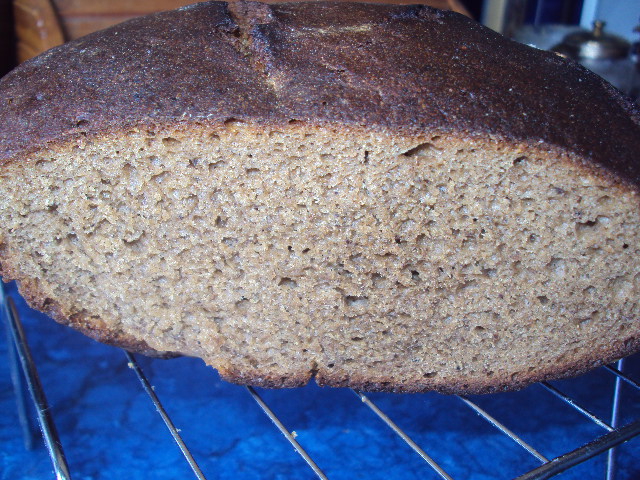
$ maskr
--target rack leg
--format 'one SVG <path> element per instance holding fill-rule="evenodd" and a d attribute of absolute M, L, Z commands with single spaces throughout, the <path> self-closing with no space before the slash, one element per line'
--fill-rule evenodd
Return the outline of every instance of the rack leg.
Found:
<path fill-rule="evenodd" d="M 619 422 L 620 392 L 621 388 L 621 378 L 616 375 L 615 380 L 612 404 L 611 419 L 611 426 L 617 429 Z M 616 447 L 612 447 L 607 453 L 606 480 L 615 480 L 616 474 Z M 617 363 L 616 367 L 618 371 L 622 372 L 624 367 L 624 359 L 620 359 Z"/>
<path fill-rule="evenodd" d="M 46 446 L 53 465 L 56 480 L 70 480 L 71 476 L 61 443 L 54 423 L 52 414 L 47 403 L 46 397 L 36 369 L 16 307 L 12 299 L 5 296 L 4 292 L 0 287 L 0 294 L 2 298 L 2 305 L 6 320 L 7 326 L 13 341 L 9 343 L 15 348 L 14 352 L 24 374 L 24 378 L 35 407 L 44 442 Z"/>
<path fill-rule="evenodd" d="M 30 450 L 34 449 L 35 438 L 33 426 L 29 414 L 29 404 L 27 400 L 26 387 L 23 377 L 20 371 L 20 366 L 9 323 L 9 319 L 7 317 L 4 323 L 6 332 L 7 344 L 8 364 L 15 397 L 19 423 L 22 433 L 25 449 Z"/>

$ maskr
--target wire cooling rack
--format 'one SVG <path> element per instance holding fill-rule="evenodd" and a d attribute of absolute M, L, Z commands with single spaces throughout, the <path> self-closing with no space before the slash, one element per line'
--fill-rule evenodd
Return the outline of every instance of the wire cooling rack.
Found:
<path fill-rule="evenodd" d="M 464 396 L 446 396 L 450 406 L 449 415 L 457 415 L 459 410 L 470 409 L 490 428 L 501 434 L 516 449 L 530 457 L 538 466 L 524 470 L 516 478 L 520 480 L 543 479 L 555 476 L 606 452 L 606 468 L 596 478 L 617 479 L 616 447 L 640 435 L 640 417 L 621 424 L 620 410 L 624 402 L 622 393 L 623 387 L 631 389 L 636 397 L 640 389 L 639 383 L 623 373 L 624 360 L 620 360 L 615 366 L 605 366 L 600 369 L 613 378 L 608 420 L 593 413 L 580 402 L 556 386 L 546 382 L 538 384 L 550 398 L 560 401 L 597 429 L 590 437 L 558 456 L 550 457 L 506 425 L 496 414 L 492 414 L 475 398 Z M 65 480 L 73 478 L 55 422 L 38 375 L 36 366 L 13 298 L 2 289 L 2 306 L 7 326 L 9 362 L 20 422 L 27 447 L 34 440 L 28 414 L 30 408 L 27 390 L 35 408 L 39 425 L 57 479 Z M 353 399 L 353 408 L 366 408 L 379 420 L 381 429 L 395 435 L 404 448 L 411 450 L 428 467 L 423 478 L 438 478 L 452 480 L 452 462 L 469 462 L 470 458 L 434 459 L 428 446 L 421 445 L 387 413 L 377 404 L 372 395 L 349 389 Z M 196 457 L 189 449 L 135 356 L 123 351 L 128 366 L 134 373 L 159 415 L 193 475 L 196 479 L 214 478 L 205 476 Z M 282 434 L 308 467 L 305 473 L 296 474 L 296 478 L 330 478 L 323 468 L 298 441 L 296 431 L 288 429 L 257 389 L 245 386 L 247 394 Z M 481 455 L 491 455 L 490 451 L 482 451 Z M 496 478 L 504 478 L 496 469 Z M 201 413 L 215 415 L 216 411 Z M 150 477 L 158 478 L 150 472 Z"/>

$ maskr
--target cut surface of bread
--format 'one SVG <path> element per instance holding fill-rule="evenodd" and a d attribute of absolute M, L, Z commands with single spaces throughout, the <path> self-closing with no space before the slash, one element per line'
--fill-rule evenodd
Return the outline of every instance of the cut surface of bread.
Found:
<path fill-rule="evenodd" d="M 586 173 L 563 158 L 542 158 L 534 151 L 444 137 L 405 138 L 364 131 L 342 132 L 296 125 L 278 130 L 260 129 L 232 121 L 220 129 L 152 132 L 138 130 L 104 137 L 13 165 L 1 193 L 7 257 L 23 277 L 38 279 L 36 290 L 60 305 L 62 315 L 87 328 L 145 341 L 149 348 L 201 357 L 232 379 L 270 385 L 299 385 L 315 374 L 322 382 L 413 390 L 432 388 L 477 389 L 479 385 L 510 385 L 555 370 L 558 365 L 582 366 L 586 361 L 595 362 L 612 347 L 620 353 L 637 328 L 639 275 L 637 260 L 630 261 L 629 247 L 638 244 L 638 197 Z"/>
<path fill-rule="evenodd" d="M 175 353 L 200 357 L 231 381 L 267 386 L 299 386 L 314 378 L 321 384 L 393 391 L 487 392 L 522 387 L 534 381 L 576 374 L 633 352 L 640 346 L 640 199 L 637 186 L 637 163 L 630 162 L 640 129 L 635 109 L 581 69 L 577 72 L 610 96 L 608 115 L 621 125 L 621 140 L 590 138 L 598 133 L 590 123 L 567 124 L 567 142 L 549 141 L 564 125 L 549 126 L 554 116 L 529 95 L 524 114 L 550 116 L 540 134 L 530 126 L 527 139 L 515 127 L 511 134 L 489 129 L 475 111 L 458 126 L 455 109 L 444 112 L 448 122 L 393 118 L 368 122 L 358 118 L 358 108 L 382 118 L 385 107 L 353 94 L 354 78 L 345 97 L 332 92 L 324 116 L 310 114 L 305 95 L 279 91 L 282 56 L 256 67 L 259 52 L 271 51 L 285 42 L 275 37 L 324 28 L 307 9 L 306 28 L 265 30 L 299 7 L 242 4 L 224 17 L 230 41 L 242 41 L 234 69 L 260 75 L 264 95 L 274 95 L 273 110 L 260 103 L 252 115 L 233 102 L 205 116 L 189 98 L 175 100 L 185 111 L 149 110 L 148 99 L 122 119 L 125 103 L 148 88 L 139 69 L 120 73 L 137 92 L 125 91 L 115 100 L 91 97 L 90 89 L 115 78 L 56 76 L 58 83 L 80 78 L 85 102 L 64 117 L 75 121 L 71 127 L 57 127 L 60 117 L 33 127 L 38 114 L 38 91 L 15 85 L 31 71 L 56 62 L 40 59 L 4 82 L 5 97 L 21 102 L 20 111 L 0 110 L 0 121 L 22 123 L 30 144 L 4 140 L 0 188 L 1 260 L 4 279 L 18 279 L 24 296 L 36 307 L 99 340 L 146 353 Z M 372 15 L 388 30 L 402 32 L 412 7 L 375 7 Z M 412 26 L 421 31 L 441 22 L 468 22 L 427 9 L 427 14 L 413 15 Z M 428 55 L 388 75 L 400 84 L 379 91 L 379 98 L 401 96 L 403 70 L 417 76 L 415 64 L 426 64 Z M 101 68 L 81 44 L 74 44 L 82 72 Z M 376 29 L 371 19 L 352 21 L 343 30 L 353 36 Z M 228 9 L 223 3 L 200 5 L 200 17 Z M 366 33 L 359 41 L 384 44 L 386 35 Z M 318 87 L 335 88 L 337 80 L 315 75 Z M 118 46 L 113 30 L 93 39 Z M 338 6 L 322 3 L 315 8 L 326 16 Z M 138 24 L 147 27 L 162 20 L 162 14 Z M 406 104 L 408 111 L 432 108 Z M 188 16 L 194 8 L 168 14 Z M 396 114 L 403 109 L 394 103 L 389 112 Z M 212 90 L 228 86 L 218 79 Z M 402 27 L 387 27 L 393 17 Z M 186 68 L 178 54 L 174 64 Z M 181 81 L 193 80 L 183 70 Z M 523 122 L 518 110 L 513 123 Z"/>

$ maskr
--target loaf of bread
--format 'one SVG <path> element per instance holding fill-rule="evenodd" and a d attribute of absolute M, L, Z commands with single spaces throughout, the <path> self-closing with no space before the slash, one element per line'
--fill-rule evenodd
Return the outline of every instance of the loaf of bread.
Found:
<path fill-rule="evenodd" d="M 602 80 L 571 61 L 512 42 L 462 16 L 425 7 L 331 3 L 279 4 L 209 2 L 133 20 L 53 49 L 17 68 L 0 81 L 0 252 L 3 279 L 17 279 L 23 296 L 36 308 L 98 340 L 148 354 L 200 356 L 230 381 L 273 387 L 301 386 L 314 377 L 319 384 L 391 391 L 488 392 L 522 387 L 532 382 L 577 374 L 640 349 L 640 111 Z"/>

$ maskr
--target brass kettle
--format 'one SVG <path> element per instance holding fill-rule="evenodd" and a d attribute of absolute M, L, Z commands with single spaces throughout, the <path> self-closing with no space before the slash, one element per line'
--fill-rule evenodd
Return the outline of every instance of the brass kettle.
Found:
<path fill-rule="evenodd" d="M 615 35 L 604 32 L 605 22 L 599 21 L 594 22 L 592 31 L 582 30 L 571 33 L 564 38 L 562 42 L 550 49 L 560 55 L 577 61 L 586 60 L 613 60 L 627 58 L 629 55 L 631 44 L 623 38 Z"/>

